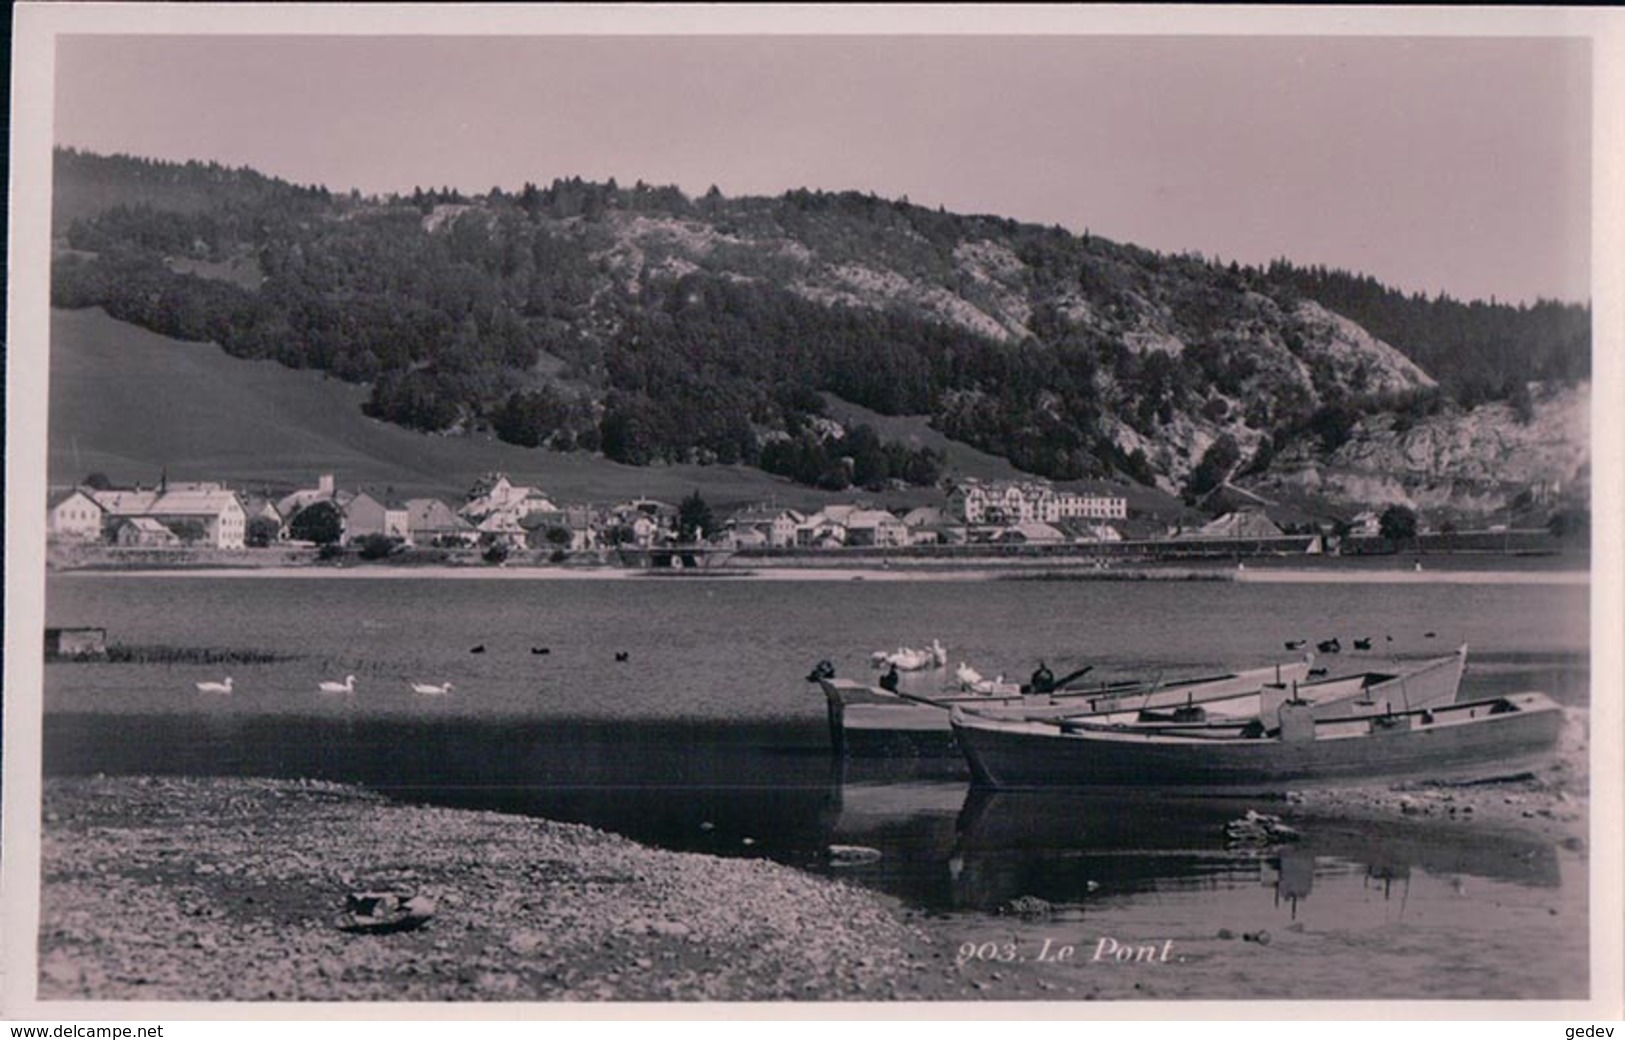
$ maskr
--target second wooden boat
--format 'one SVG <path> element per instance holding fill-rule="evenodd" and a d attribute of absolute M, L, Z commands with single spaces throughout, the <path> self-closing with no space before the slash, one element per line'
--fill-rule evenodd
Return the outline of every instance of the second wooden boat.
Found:
<path fill-rule="evenodd" d="M 976 784 L 995 788 L 1076 787 L 1127 787 L 1279 794 L 1299 786 L 1379 782 L 1398 777 L 1451 778 L 1507 775 L 1525 769 L 1531 760 L 1554 749 L 1563 725 L 1562 708 L 1542 693 L 1523 693 L 1441 707 L 1316 719 L 1314 705 L 1294 701 L 1280 706 L 1277 728 L 1267 731 L 1259 721 L 1239 727 L 1233 722 L 1117 724 L 1076 720 L 1011 721 L 975 716 L 956 708 L 950 719 Z"/>

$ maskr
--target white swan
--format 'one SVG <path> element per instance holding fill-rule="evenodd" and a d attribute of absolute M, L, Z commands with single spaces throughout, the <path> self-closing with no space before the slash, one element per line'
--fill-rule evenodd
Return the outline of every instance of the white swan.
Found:
<path fill-rule="evenodd" d="M 955 677 L 963 692 L 991 695 L 997 694 L 1002 695 L 1020 693 L 1019 684 L 1007 683 L 1002 673 L 991 679 L 987 679 L 978 671 L 963 661 L 955 671 Z"/>
<path fill-rule="evenodd" d="M 920 649 L 901 647 L 894 651 L 877 651 L 871 655 L 871 664 L 877 669 L 895 665 L 899 670 L 910 671 L 944 667 L 947 662 L 947 652 L 938 639 L 933 639 L 929 647 Z"/>
<path fill-rule="evenodd" d="M 198 682 L 194 685 L 199 692 L 212 693 L 222 693 L 229 694 L 233 692 L 233 677 L 226 677 L 222 682 Z"/>
<path fill-rule="evenodd" d="M 449 681 L 438 685 L 426 683 L 419 683 L 415 682 L 410 685 L 416 693 L 429 695 L 449 693 L 453 688 L 453 684 Z"/>
<path fill-rule="evenodd" d="M 319 683 L 319 691 L 329 693 L 354 693 L 355 676 L 353 674 L 347 676 L 344 683 L 325 681 Z"/>

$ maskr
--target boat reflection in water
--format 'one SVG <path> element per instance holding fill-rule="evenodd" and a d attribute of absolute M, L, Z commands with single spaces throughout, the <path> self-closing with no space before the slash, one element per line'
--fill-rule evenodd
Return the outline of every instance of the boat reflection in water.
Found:
<path fill-rule="evenodd" d="M 950 782 L 909 780 L 893 783 L 871 781 L 839 785 L 832 794 L 828 842 L 880 849 L 880 860 L 840 871 L 842 877 L 885 890 L 923 909 L 949 913 L 1000 914 L 1026 906 L 1043 906 L 1050 920 L 1080 919 L 1096 912 L 1125 911 L 1150 903 L 1229 904 L 1243 897 L 1255 916 L 1266 906 L 1281 925 L 1297 921 L 1312 902 L 1320 920 L 1347 926 L 1399 919 L 1412 898 L 1466 902 L 1500 893 L 1505 886 L 1551 892 L 1562 880 L 1557 849 L 1538 840 L 1445 821 L 1351 820 L 1270 801 L 1106 795 L 1075 791 L 988 791 Z M 1298 841 L 1261 847 L 1228 840 L 1225 826 L 1251 810 L 1277 814 L 1300 834 Z"/>

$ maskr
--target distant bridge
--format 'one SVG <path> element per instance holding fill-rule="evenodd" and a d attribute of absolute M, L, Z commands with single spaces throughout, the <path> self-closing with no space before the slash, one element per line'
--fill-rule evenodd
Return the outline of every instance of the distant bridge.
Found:
<path fill-rule="evenodd" d="M 622 546 L 617 551 L 621 563 L 628 567 L 647 569 L 670 569 L 701 570 L 723 565 L 736 553 L 732 548 L 700 546 L 670 546 L 628 547 Z"/>

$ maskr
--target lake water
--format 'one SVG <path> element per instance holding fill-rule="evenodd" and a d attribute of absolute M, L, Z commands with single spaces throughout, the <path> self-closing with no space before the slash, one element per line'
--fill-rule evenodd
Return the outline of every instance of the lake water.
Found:
<path fill-rule="evenodd" d="M 1387 996 L 1574 997 L 1587 991 L 1585 860 L 1529 839 L 1402 821 L 1380 826 L 1310 820 L 1303 845 L 1269 856 L 1225 847 L 1223 825 L 1251 804 L 1165 798 L 1137 804 L 1077 794 L 990 795 L 971 791 L 961 775 L 831 760 L 822 694 L 803 677 L 822 658 L 847 675 L 865 675 L 870 651 L 942 640 L 953 661 L 1024 677 L 1042 657 L 1058 675 L 1092 663 L 1095 677 L 1189 672 L 1289 659 L 1286 640 L 1371 637 L 1376 648 L 1410 656 L 1472 646 L 1463 696 L 1542 688 L 1574 708 L 1589 705 L 1587 587 L 1571 584 L 1242 584 L 1225 582 L 883 581 L 620 577 L 601 580 L 440 580 L 414 577 L 63 575 L 48 579 L 47 624 L 105 626 L 111 643 L 275 654 L 275 662 L 224 666 L 66 663 L 46 667 L 46 772 L 304 776 L 365 784 L 405 798 L 582 821 L 667 848 L 769 858 L 876 888 L 976 939 L 989 927 L 1011 943 L 1113 934 L 1165 935 L 1195 950 L 1221 932 L 1264 929 L 1330 965 L 1342 958 L 1394 976 Z M 856 868 L 831 868 L 824 850 L 832 843 L 873 846 L 882 859 Z M 1025 896 L 1056 908 L 1039 924 L 1001 911 Z M 193 684 L 232 675 L 231 696 L 199 694 Z M 321 694 L 317 683 L 356 675 L 354 694 Z M 453 683 L 445 696 L 414 694 L 410 682 Z M 1257 982 L 1235 995 L 1270 995 L 1273 983 Z M 1344 652 L 1333 666 L 1385 657 Z M 930 690 L 941 673 L 912 680 Z"/>

